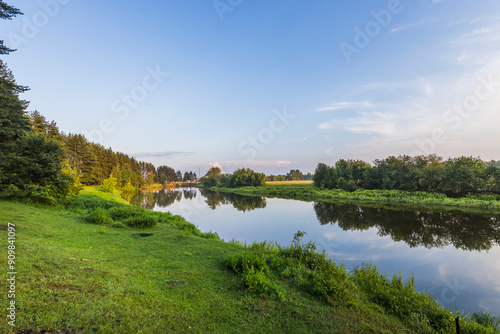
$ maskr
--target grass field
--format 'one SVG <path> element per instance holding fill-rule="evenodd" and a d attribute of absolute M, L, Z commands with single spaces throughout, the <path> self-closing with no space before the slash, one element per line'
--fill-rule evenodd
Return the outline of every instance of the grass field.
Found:
<path fill-rule="evenodd" d="M 245 256 L 249 250 L 240 244 L 198 237 L 192 234 L 180 217 L 155 213 L 162 218 L 153 229 L 143 230 L 128 227 L 122 228 L 86 223 L 84 209 L 75 209 L 80 202 L 97 201 L 95 195 L 110 196 L 87 188 L 81 200 L 77 200 L 72 210 L 34 207 L 0 198 L 0 231 L 2 252 L 7 252 L 7 224 L 14 224 L 17 281 L 15 285 L 16 327 L 10 327 L 4 315 L 0 324 L 0 333 L 415 333 L 402 320 L 385 308 L 373 302 L 360 286 L 349 283 L 352 300 L 347 304 L 340 300 L 336 304 L 326 303 L 299 286 L 301 281 L 275 271 L 267 272 L 280 292 L 280 299 L 267 294 L 253 293 L 246 288 L 248 281 L 228 268 L 226 262 L 229 256 Z M 479 328 L 478 333 L 496 333 L 493 329 L 486 329 L 471 322 L 465 329 Z M 414 327 L 426 317 L 417 315 L 409 321 Z M 7 256 L 0 256 L 0 264 L 6 274 Z M 2 296 L 0 303 L 1 309 L 6 311 L 8 300 Z M 255 285 L 265 276 L 253 275 Z M 275 262 L 270 251 L 266 257 L 267 261 Z M 147 237 L 139 237 L 140 233 L 153 234 Z M 407 305 L 417 304 L 401 299 Z"/>
<path fill-rule="evenodd" d="M 122 194 L 120 190 L 116 190 L 112 193 L 108 193 L 100 191 L 98 186 L 84 186 L 80 192 L 80 194 L 85 194 L 90 195 L 97 196 L 104 199 L 119 203 L 127 204 L 128 202 L 119 196 Z"/>

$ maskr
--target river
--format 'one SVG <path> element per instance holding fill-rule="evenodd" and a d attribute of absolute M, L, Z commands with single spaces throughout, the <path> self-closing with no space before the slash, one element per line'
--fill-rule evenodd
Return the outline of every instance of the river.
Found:
<path fill-rule="evenodd" d="M 343 262 L 348 270 L 365 262 L 371 262 L 379 271 L 392 277 L 394 273 L 401 273 L 405 279 L 414 275 L 417 291 L 428 291 L 444 307 L 468 312 L 485 311 L 500 316 L 500 214 L 471 213 L 455 210 L 448 211 L 423 208 L 405 208 L 325 202 L 309 202 L 293 200 L 244 196 L 211 192 L 193 188 L 179 188 L 146 193 L 133 198 L 132 202 L 155 211 L 169 212 L 180 215 L 204 232 L 213 231 L 226 241 L 235 240 L 249 244 L 262 241 L 275 241 L 283 245 L 290 244 L 295 233 L 299 230 L 306 232 L 302 242 L 313 241 L 321 252 L 325 250 L 331 258 L 338 263 Z"/>

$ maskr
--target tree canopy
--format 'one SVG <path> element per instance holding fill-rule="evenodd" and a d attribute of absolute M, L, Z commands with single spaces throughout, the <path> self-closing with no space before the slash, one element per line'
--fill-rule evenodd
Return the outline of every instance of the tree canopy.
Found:
<path fill-rule="evenodd" d="M 440 157 L 433 155 L 413 157 L 402 155 L 397 157 L 391 156 L 383 160 L 376 159 L 373 166 L 365 162 L 357 160 L 340 160 L 333 166 L 329 166 L 323 163 L 318 163 L 313 180 L 317 187 L 329 189 L 342 189 L 348 191 L 353 191 L 357 189 L 374 189 L 430 192 L 443 193 L 450 197 L 461 197 L 469 195 L 500 195 L 500 162 L 495 161 L 487 162 L 475 157 L 465 157 L 451 158 L 445 161 Z"/>

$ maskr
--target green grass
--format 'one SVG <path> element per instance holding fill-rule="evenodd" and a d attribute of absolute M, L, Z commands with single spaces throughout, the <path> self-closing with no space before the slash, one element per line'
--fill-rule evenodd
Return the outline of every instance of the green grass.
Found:
<path fill-rule="evenodd" d="M 150 213 L 158 218 L 156 226 L 147 230 L 128 227 L 121 228 L 88 223 L 86 219 L 87 211 L 96 208 L 107 210 L 111 216 L 124 218 L 137 208 L 125 209 L 119 204 L 103 200 L 87 193 L 82 195 L 69 206 L 71 210 L 36 207 L 0 199 L 0 218 L 1 250 L 7 251 L 7 232 L 3 227 L 9 222 L 16 225 L 16 289 L 17 325 L 14 332 L 121 333 L 409 333 L 414 333 L 407 323 L 368 298 L 366 294 L 342 268 L 335 269 L 340 283 L 347 282 L 347 295 L 337 299 L 319 286 L 306 281 L 301 283 L 300 277 L 315 277 L 312 261 L 320 261 L 323 277 L 329 279 L 328 266 L 319 254 L 282 248 L 283 261 L 268 254 L 274 250 L 260 249 L 270 270 L 263 276 L 255 273 L 248 280 L 249 285 L 256 287 L 255 291 L 250 291 L 242 281 L 241 275 L 228 267 L 228 261 L 253 253 L 253 248 L 236 243 L 220 241 L 215 233 L 202 233 L 180 217 L 168 214 Z M 262 293 L 259 287 L 264 286 L 267 277 L 277 293 Z M 12 329 L 2 316 L 0 333 L 9 333 Z M 298 258 L 307 268 L 289 265 Z M 0 266 L 6 268 L 6 256 L 0 256 Z M 5 311 L 8 301 L 1 297 L 0 306 Z M 145 232 L 154 235 L 147 237 L 137 236 Z M 479 333 L 487 333 L 486 328 L 480 327 Z M 332 280 L 333 291 L 339 291 Z M 422 322 L 423 317 L 414 318 Z"/>
<path fill-rule="evenodd" d="M 125 204 L 129 203 L 127 201 L 120 197 L 121 193 L 121 191 L 116 189 L 113 193 L 109 193 L 105 192 L 99 190 L 99 187 L 95 186 L 84 186 L 80 193 L 81 194 L 91 195 L 99 197 L 108 200 L 119 203 Z"/>
<path fill-rule="evenodd" d="M 352 203 L 382 203 L 396 205 L 400 206 L 405 205 L 413 206 L 418 205 L 447 207 L 452 208 L 462 208 L 493 211 L 500 211 L 500 200 L 487 200 L 470 197 L 460 198 L 448 198 L 445 194 L 418 192 L 408 192 L 396 190 L 357 190 L 353 192 L 349 192 L 337 189 L 332 190 L 320 189 L 311 184 L 267 184 L 259 187 L 251 187 L 229 188 L 213 187 L 212 190 L 239 194 L 302 200 L 308 201 L 321 200 L 325 200 L 346 201 Z"/>

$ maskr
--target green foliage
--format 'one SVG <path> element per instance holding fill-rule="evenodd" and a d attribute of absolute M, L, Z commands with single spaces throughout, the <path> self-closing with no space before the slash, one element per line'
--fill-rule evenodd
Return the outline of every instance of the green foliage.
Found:
<path fill-rule="evenodd" d="M 265 243 L 255 243 L 244 252 L 231 255 L 226 260 L 226 266 L 241 276 L 245 285 L 251 292 L 284 298 L 284 292 L 276 282 L 278 277 L 287 279 L 291 285 L 299 288 L 331 304 L 339 303 L 349 305 L 353 299 L 352 293 L 355 289 L 353 284 L 348 279 L 347 272 L 343 265 L 338 266 L 328 258 L 324 252 L 318 252 L 314 243 L 310 242 L 304 245 L 299 242 L 305 233 L 300 231 L 294 237 L 292 244 L 287 247 Z"/>
<path fill-rule="evenodd" d="M 483 326 L 491 327 L 493 328 L 497 328 L 500 332 L 500 317 L 498 316 L 493 316 L 489 313 L 483 312 L 479 311 L 481 312 L 476 312 L 471 315 L 470 319 Z"/>
<path fill-rule="evenodd" d="M 221 173 L 221 169 L 218 167 L 211 167 L 208 171 L 204 177 L 202 177 L 200 181 L 205 188 L 213 187 L 218 185 L 222 175 Z"/>
<path fill-rule="evenodd" d="M 29 129 L 29 125 L 25 116 L 25 110 L 28 104 L 26 101 L 20 100 L 19 94 L 27 90 L 27 88 L 17 84 L 12 73 L 4 62 L 0 59 L 0 159 L 2 154 L 7 152 L 16 140 L 28 133 Z"/>
<path fill-rule="evenodd" d="M 340 189 L 351 192 L 361 189 L 376 190 L 396 190 L 408 192 L 417 192 L 441 193 L 451 197 L 457 197 L 491 195 L 500 195 L 500 162 L 493 161 L 486 163 L 478 158 L 468 157 L 461 157 L 447 160 L 443 162 L 443 158 L 433 155 L 412 157 L 403 155 L 398 157 L 391 156 L 382 160 L 374 160 L 374 167 L 362 161 L 347 160 L 340 160 L 332 167 L 322 163 L 318 164 L 313 178 L 315 187 L 326 189 Z"/>
<path fill-rule="evenodd" d="M 113 173 L 110 174 L 109 178 L 108 178 L 104 180 L 99 188 L 102 191 L 110 193 L 113 193 L 116 188 L 117 184 L 117 180 L 116 177 L 113 176 Z"/>
<path fill-rule="evenodd" d="M 442 308 L 429 294 L 424 293 L 420 293 L 415 290 L 415 283 L 413 277 L 406 282 L 403 282 L 401 275 L 394 275 L 391 281 L 387 276 L 378 273 L 376 267 L 369 264 L 365 264 L 359 269 L 355 270 L 354 276 L 354 280 L 370 301 L 384 308 L 386 312 L 397 317 L 405 322 L 411 329 L 418 330 L 423 326 L 431 328 L 434 333 L 451 333 L 454 329 L 454 319 L 451 312 Z"/>
<path fill-rule="evenodd" d="M 123 220 L 123 223 L 128 226 L 131 227 L 146 229 L 155 227 L 157 223 L 157 219 L 153 216 L 144 214 L 144 215 L 133 216 L 133 217 Z"/>
<path fill-rule="evenodd" d="M 148 211 L 145 210 L 137 207 L 126 205 L 121 205 L 119 206 L 115 206 L 109 209 L 108 211 L 111 217 L 115 220 L 121 220 L 130 218 L 146 214 Z"/>
<path fill-rule="evenodd" d="M 265 175 L 262 173 L 256 173 L 252 170 L 243 168 L 235 171 L 233 174 L 226 177 L 222 185 L 232 188 L 246 186 L 259 186 L 264 184 L 266 179 Z"/>
<path fill-rule="evenodd" d="M 128 205 L 107 200 L 91 195 L 86 195 L 82 194 L 75 198 L 69 200 L 67 205 L 68 209 L 72 209 L 74 211 L 87 211 L 88 213 L 85 217 L 86 221 L 96 224 L 113 224 L 113 220 L 120 220 L 122 224 L 130 227 L 141 228 L 150 228 L 155 227 L 158 221 L 166 221 L 170 214 L 164 214 L 152 212 L 144 209 Z"/>
<path fill-rule="evenodd" d="M 115 222 L 111 224 L 111 227 L 116 228 L 126 228 L 127 226 L 121 222 Z"/>
<path fill-rule="evenodd" d="M 292 181 L 304 180 L 304 176 L 302 172 L 299 170 L 293 170 L 293 168 L 287 175 L 285 180 Z"/>
<path fill-rule="evenodd" d="M 99 225 L 105 224 L 109 224 L 113 223 L 113 220 L 106 209 L 98 207 L 89 212 L 86 217 L 86 221 L 93 224 L 101 224 Z"/>
<path fill-rule="evenodd" d="M 79 209 L 80 210 L 92 210 L 96 208 L 109 209 L 115 207 L 121 207 L 125 205 L 123 204 L 104 199 L 93 195 L 85 194 L 81 194 L 76 197 L 70 198 L 67 202 L 67 208 L 71 210 Z"/>
<path fill-rule="evenodd" d="M 9 186 L 9 193 L 11 197 L 47 204 L 53 204 L 65 198 L 71 193 L 75 192 L 74 186 L 75 182 L 71 175 L 63 172 L 63 167 L 64 151 L 62 147 L 58 142 L 48 139 L 42 135 L 30 134 L 16 140 L 11 151 L 6 154 L 0 162 L 0 167 L 2 182 L 4 185 Z"/>
<path fill-rule="evenodd" d="M 218 234 L 218 233 L 210 231 L 208 232 L 202 233 L 202 235 L 201 236 L 206 239 L 219 240 L 221 240 Z"/>

